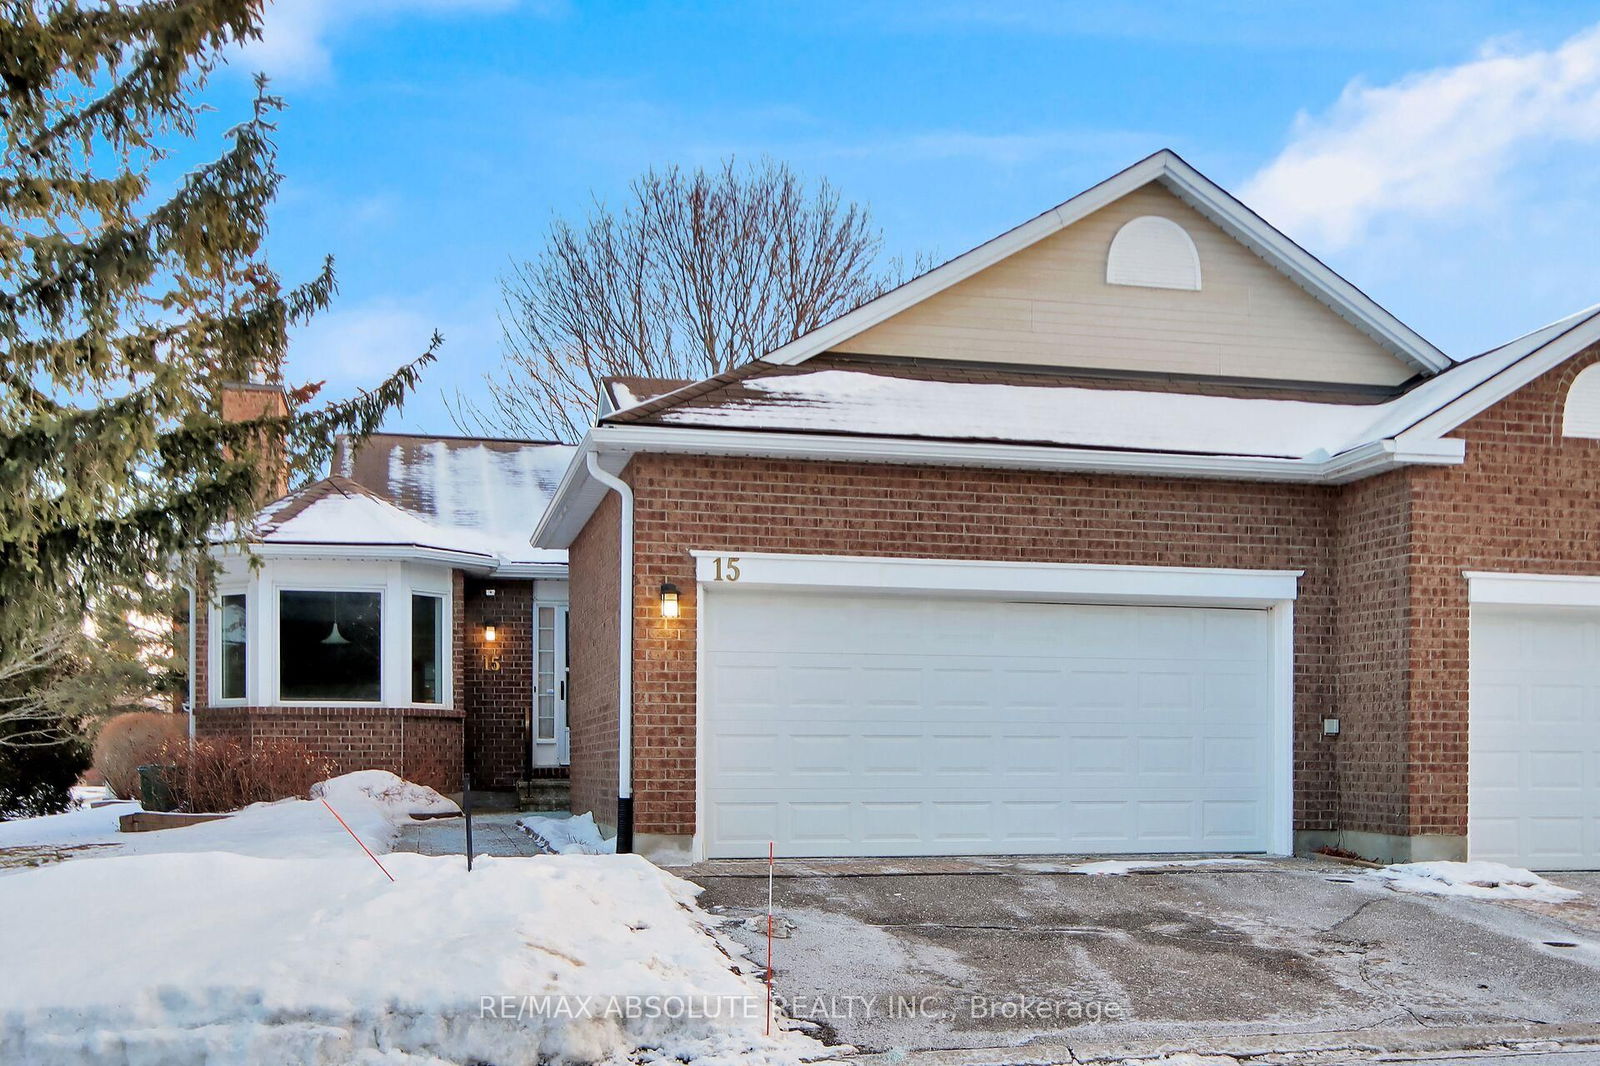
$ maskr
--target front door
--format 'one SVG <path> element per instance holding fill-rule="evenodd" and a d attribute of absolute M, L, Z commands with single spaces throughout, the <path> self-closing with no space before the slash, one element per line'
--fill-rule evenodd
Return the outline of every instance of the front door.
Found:
<path fill-rule="evenodd" d="M 539 601 L 535 605 L 535 624 L 536 642 L 532 744 L 533 767 L 567 766 L 570 762 L 566 704 L 567 676 L 567 627 L 568 609 L 565 603 Z"/>

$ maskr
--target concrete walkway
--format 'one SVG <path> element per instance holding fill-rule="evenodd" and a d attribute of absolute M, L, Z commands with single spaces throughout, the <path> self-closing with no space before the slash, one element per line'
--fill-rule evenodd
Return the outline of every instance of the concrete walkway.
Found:
<path fill-rule="evenodd" d="M 474 854 L 499 857 L 532 856 L 544 854 L 533 837 L 516 826 L 517 821 L 525 817 L 571 817 L 567 812 L 536 812 L 495 811 L 473 816 Z M 394 850 L 432 856 L 465 855 L 465 818 L 424 820 L 404 827 Z"/>

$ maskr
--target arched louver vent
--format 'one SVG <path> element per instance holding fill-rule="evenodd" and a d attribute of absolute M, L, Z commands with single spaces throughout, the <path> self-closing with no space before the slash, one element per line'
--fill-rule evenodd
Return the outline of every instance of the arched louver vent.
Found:
<path fill-rule="evenodd" d="M 1142 216 L 1125 223 L 1113 238 L 1107 258 L 1106 278 L 1107 284 L 1199 291 L 1201 287 L 1201 273 L 1198 253 L 1192 240 L 1182 226 L 1168 218 L 1157 216 Z"/>
<path fill-rule="evenodd" d="M 1587 368 L 1577 375 L 1569 389 L 1565 405 L 1563 435 L 1569 437 L 1600 439 L 1600 363 Z"/>

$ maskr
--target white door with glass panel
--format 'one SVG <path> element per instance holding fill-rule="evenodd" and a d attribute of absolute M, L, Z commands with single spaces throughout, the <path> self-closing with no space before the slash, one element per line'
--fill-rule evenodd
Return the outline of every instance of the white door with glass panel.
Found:
<path fill-rule="evenodd" d="M 567 766 L 570 760 L 566 705 L 567 675 L 567 604 L 541 601 L 535 603 L 535 625 L 536 637 L 533 749 L 533 766 L 538 767 Z"/>

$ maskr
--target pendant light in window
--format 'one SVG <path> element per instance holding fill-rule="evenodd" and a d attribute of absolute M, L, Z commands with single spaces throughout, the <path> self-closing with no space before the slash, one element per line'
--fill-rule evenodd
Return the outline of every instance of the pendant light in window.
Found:
<path fill-rule="evenodd" d="M 321 642 L 322 644 L 336 646 L 350 644 L 349 640 L 343 636 L 339 628 L 338 620 L 339 608 L 339 600 L 336 595 L 334 598 L 335 618 L 329 633 Z"/>

